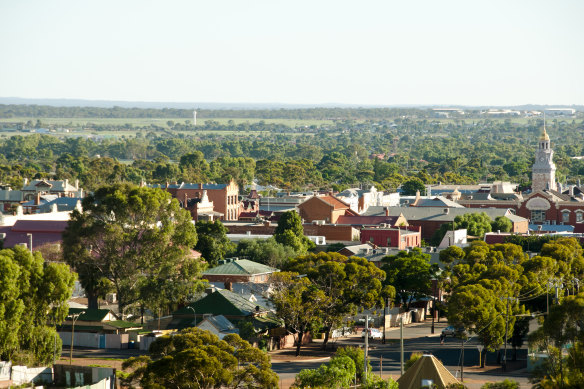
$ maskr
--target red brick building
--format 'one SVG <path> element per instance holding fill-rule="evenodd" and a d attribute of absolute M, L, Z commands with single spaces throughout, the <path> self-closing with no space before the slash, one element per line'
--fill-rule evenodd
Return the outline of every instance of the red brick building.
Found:
<path fill-rule="evenodd" d="M 411 247 L 421 247 L 421 233 L 420 228 L 415 228 L 410 229 L 388 228 L 365 228 L 361 229 L 361 242 L 364 243 L 368 242 L 374 244 L 379 247 L 394 247 L 400 250 L 404 250 Z"/>
<path fill-rule="evenodd" d="M 351 215 L 358 216 L 355 212 L 350 209 L 350 205 L 342 201 L 334 196 L 329 194 L 330 195 L 318 196 L 314 196 L 308 199 L 299 205 L 298 204 L 298 209 L 300 216 L 304 221 L 309 222 L 320 220 L 324 221 L 326 223 L 335 224 L 340 216 L 347 215 Z"/>
<path fill-rule="evenodd" d="M 233 180 L 226 184 L 208 184 L 210 183 L 190 184 L 185 183 L 177 184 L 167 184 L 161 187 L 163 189 L 169 192 L 175 198 L 186 208 L 190 199 L 199 199 L 203 197 L 203 192 L 206 191 L 209 201 L 213 203 L 214 211 L 223 214 L 221 220 L 238 220 L 239 214 L 241 210 L 238 197 L 239 193 L 239 187 Z"/>

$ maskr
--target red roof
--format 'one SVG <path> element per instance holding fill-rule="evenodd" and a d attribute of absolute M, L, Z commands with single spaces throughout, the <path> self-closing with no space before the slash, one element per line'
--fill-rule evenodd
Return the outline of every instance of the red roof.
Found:
<path fill-rule="evenodd" d="M 36 232 L 57 232 L 62 233 L 66 229 L 68 221 L 42 220 L 17 220 L 15 224 L 12 226 L 11 231 L 16 232 L 25 232 L 29 233 Z"/>
<path fill-rule="evenodd" d="M 326 195 L 324 196 L 318 196 L 317 198 L 331 205 L 336 209 L 347 209 L 351 207 L 346 203 L 335 197 L 331 195 Z"/>
<path fill-rule="evenodd" d="M 33 249 L 48 244 L 56 244 L 62 242 L 62 234 L 67 225 L 67 221 L 35 220 L 19 220 L 11 227 L 3 227 L 0 232 L 7 233 L 3 243 L 3 247 L 10 248 L 23 243 L 29 244 L 29 239 L 28 234 L 32 234 L 32 243 Z"/>

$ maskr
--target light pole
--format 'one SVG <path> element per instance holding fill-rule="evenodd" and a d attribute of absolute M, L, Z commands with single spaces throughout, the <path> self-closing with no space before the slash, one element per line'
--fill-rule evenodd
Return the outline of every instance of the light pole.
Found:
<path fill-rule="evenodd" d="M 196 314 L 195 309 L 191 306 L 187 306 L 187 309 L 191 309 L 193 311 L 194 319 L 194 325 L 196 328 Z"/>
<path fill-rule="evenodd" d="M 70 355 L 70 366 L 72 363 L 73 350 L 74 338 L 74 329 L 75 323 L 81 315 L 85 313 L 85 311 L 82 311 L 76 314 L 72 314 L 70 315 L 72 318 L 72 327 L 71 336 Z"/>
<path fill-rule="evenodd" d="M 29 247 L 31 255 L 33 254 L 33 249 L 32 245 L 33 237 L 32 233 L 27 233 L 27 235 L 29 242 Z"/>

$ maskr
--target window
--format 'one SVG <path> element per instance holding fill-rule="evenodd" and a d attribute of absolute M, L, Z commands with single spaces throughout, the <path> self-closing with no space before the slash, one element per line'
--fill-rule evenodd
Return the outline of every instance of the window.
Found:
<path fill-rule="evenodd" d="M 374 242 L 374 238 L 372 235 L 369 239 L 369 240 L 372 244 Z"/>
<path fill-rule="evenodd" d="M 568 223 L 570 220 L 570 212 L 568 211 L 563 211 L 562 214 L 562 222 L 564 223 Z"/>
<path fill-rule="evenodd" d="M 391 237 L 387 237 L 387 246 L 390 247 L 391 245 Z"/>
<path fill-rule="evenodd" d="M 583 216 L 583 212 L 576 212 L 576 222 L 580 222 L 579 223 L 583 221 L 584 220 Z"/>
<path fill-rule="evenodd" d="M 531 213 L 531 222 L 534 223 L 543 223 L 545 220 L 546 215 L 546 211 L 544 210 L 532 210 Z"/>

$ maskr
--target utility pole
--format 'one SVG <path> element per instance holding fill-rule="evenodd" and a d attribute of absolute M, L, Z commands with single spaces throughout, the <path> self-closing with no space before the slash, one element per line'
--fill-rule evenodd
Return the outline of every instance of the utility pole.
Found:
<path fill-rule="evenodd" d="M 400 372 L 402 376 L 404 373 L 404 354 L 403 335 L 403 315 L 400 315 Z"/>
<path fill-rule="evenodd" d="M 368 319 L 368 315 L 366 315 L 365 318 L 365 337 L 364 358 L 364 381 L 366 381 L 367 373 L 368 352 L 368 340 L 369 336 Z"/>
<path fill-rule="evenodd" d="M 461 384 L 463 381 L 463 377 L 464 369 L 463 371 L 464 363 L 464 338 L 461 334 L 461 343 L 462 347 L 461 356 Z"/>
<path fill-rule="evenodd" d="M 507 367 L 507 350 L 508 330 L 509 309 L 509 303 L 510 297 L 507 297 L 507 302 L 506 319 L 505 332 L 505 336 L 504 353 L 502 370 L 506 373 Z"/>

